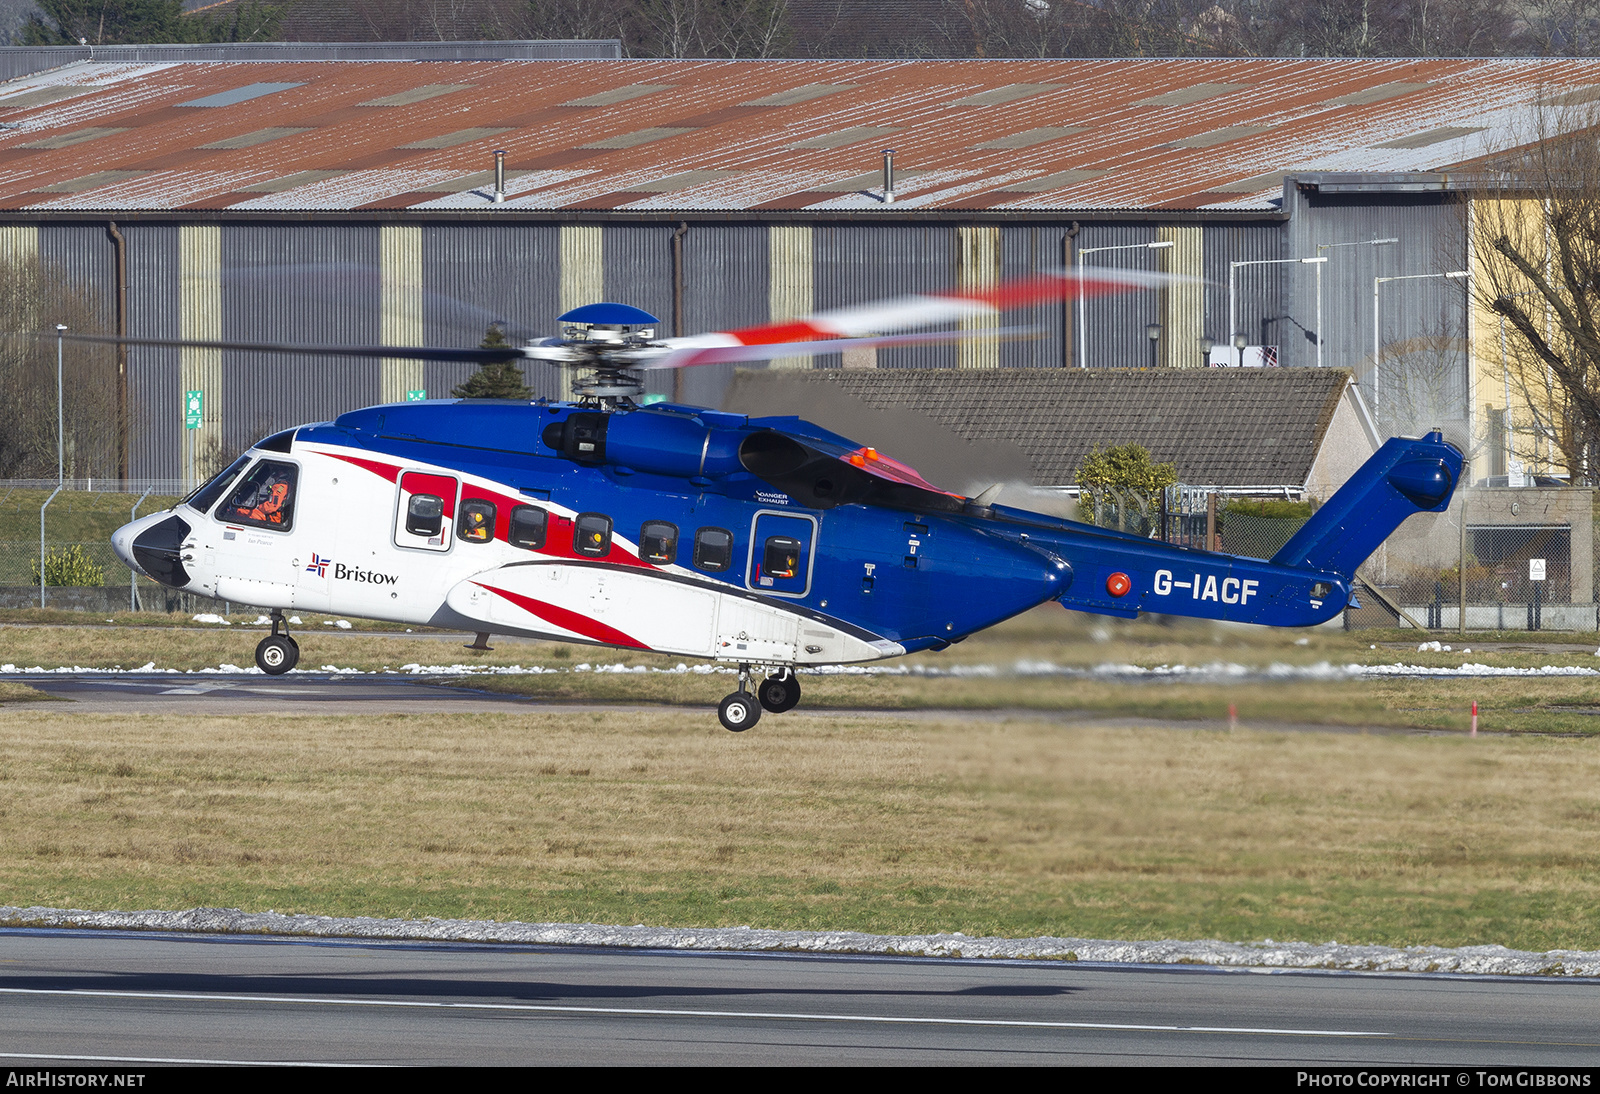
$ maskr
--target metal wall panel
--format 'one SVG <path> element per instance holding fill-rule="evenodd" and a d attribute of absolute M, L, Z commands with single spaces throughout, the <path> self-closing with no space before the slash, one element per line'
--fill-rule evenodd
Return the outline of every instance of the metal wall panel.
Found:
<path fill-rule="evenodd" d="M 604 226 L 604 292 L 606 300 L 630 305 L 648 312 L 659 320 L 658 335 L 672 335 L 672 238 L 675 227 L 669 224 L 627 224 Z M 676 379 L 669 370 L 644 372 L 646 391 L 671 397 Z"/>
<path fill-rule="evenodd" d="M 431 224 L 423 226 L 424 312 L 428 345 L 476 347 L 493 323 L 500 322 L 513 342 L 558 335 L 559 293 L 559 232 L 555 224 L 490 223 L 486 224 Z M 427 390 L 431 398 L 444 398 L 476 370 L 472 365 L 429 362 L 426 368 Z M 528 386 L 538 395 L 554 398 L 559 392 L 559 378 L 552 366 L 530 362 L 524 368 Z"/>
<path fill-rule="evenodd" d="M 956 286 L 958 228 L 943 224 L 848 224 L 815 226 L 813 237 L 815 306 L 820 310 L 857 305 L 904 294 L 948 291 Z M 958 353 L 953 345 L 894 348 L 878 351 L 877 367 L 955 367 Z M 820 367 L 836 367 L 842 363 L 838 356 L 817 358 Z"/>
<path fill-rule="evenodd" d="M 766 224 L 692 224 L 684 240 L 684 313 L 686 330 L 698 333 L 766 323 L 770 313 L 770 287 L 769 230 Z M 680 399 L 693 405 L 717 407 L 737 365 L 706 365 L 681 370 Z"/>
<path fill-rule="evenodd" d="M 98 307 L 101 321 L 109 331 L 115 324 L 115 250 L 104 223 L 72 224 L 43 224 L 39 228 L 39 256 L 42 262 L 63 270 L 70 282 L 87 290 Z"/>
<path fill-rule="evenodd" d="M 999 318 L 1000 325 L 1032 327 L 1041 331 L 1040 337 L 1001 342 L 998 365 L 1005 368 L 1026 367 L 1059 368 L 1070 364 L 1070 348 L 1065 341 L 1070 327 L 1070 305 L 1053 303 L 1008 311 Z M 1064 250 L 1069 223 L 1047 224 L 1007 224 L 1002 227 L 1000 276 L 1003 281 L 1023 278 L 1044 270 L 1057 270 L 1065 267 Z"/>
<path fill-rule="evenodd" d="M 1159 295 L 1154 289 L 1088 299 L 1076 314 L 1083 315 L 1083 331 L 1074 336 L 1085 350 L 1087 367 L 1148 367 L 1151 363 L 1150 342 L 1146 335 L 1146 325 L 1160 322 Z M 1100 267 L 1156 272 L 1159 268 L 1160 253 L 1145 246 L 1156 241 L 1156 223 L 1116 222 L 1112 223 L 1083 223 L 1075 242 L 1074 263 L 1079 253 L 1102 248 L 1122 248 L 1083 255 L 1085 270 Z M 1074 356 L 1075 364 L 1085 363 Z"/>
<path fill-rule="evenodd" d="M 1439 424 L 1456 444 L 1468 443 L 1466 282 L 1434 276 L 1385 283 L 1379 291 L 1383 371 L 1373 376 L 1373 308 L 1374 278 L 1440 274 L 1466 268 L 1463 210 L 1434 196 L 1384 195 L 1382 202 L 1296 193 L 1292 196 L 1289 236 L 1296 254 L 1322 253 L 1330 258 L 1323 268 L 1324 365 L 1352 369 L 1385 432 L 1418 433 Z M 1298 309 L 1315 312 L 1314 282 L 1297 287 Z M 1363 241 L 1396 238 L 1399 243 L 1380 245 Z"/>
<path fill-rule="evenodd" d="M 1283 224 L 1207 224 L 1203 231 L 1203 269 L 1207 281 L 1205 333 L 1221 345 L 1230 345 L 1233 334 L 1244 333 L 1250 345 L 1278 346 L 1281 364 L 1296 365 L 1307 363 L 1300 347 L 1315 348 L 1306 338 L 1305 331 L 1315 324 L 1313 315 L 1286 308 L 1283 287 L 1288 279 L 1313 276 L 1312 267 L 1279 262 L 1290 256 Z M 1272 263 L 1239 267 L 1234 274 L 1236 313 L 1230 330 L 1229 273 L 1232 262 Z M 1201 349 L 1197 344 L 1193 349 L 1198 358 Z"/>
<path fill-rule="evenodd" d="M 324 346 L 379 344 L 380 297 L 377 225 L 339 224 L 236 223 L 223 225 L 221 248 L 222 333 L 225 340 L 274 341 Z M 234 451 L 273 431 L 308 422 L 329 420 L 341 413 L 380 401 L 378 361 L 229 352 L 224 355 L 224 444 Z"/>
<path fill-rule="evenodd" d="M 180 478 L 184 472 L 184 444 L 178 350 L 169 348 L 129 347 L 130 476 L 137 478 Z M 174 224 L 131 223 L 120 226 L 127 242 L 129 335 L 137 337 L 174 338 L 178 336 L 178 227 Z"/>

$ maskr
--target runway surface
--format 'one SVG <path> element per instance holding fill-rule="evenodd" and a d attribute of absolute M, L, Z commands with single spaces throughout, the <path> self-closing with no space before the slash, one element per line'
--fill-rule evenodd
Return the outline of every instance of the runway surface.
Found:
<path fill-rule="evenodd" d="M 576 704 L 557 704 L 510 695 L 446 686 L 431 678 L 399 675 L 356 675 L 296 673 L 275 678 L 255 673 L 217 674 L 128 673 L 86 674 L 19 673 L 5 677 L 61 699 L 71 700 L 74 713 L 159 713 L 202 709 L 215 714 L 242 714 L 299 710 L 308 713 L 404 713 L 416 711 L 450 712 L 536 705 L 541 709 L 580 709 Z M 56 704 L 40 704 L 37 709 L 51 713 L 59 708 Z"/>
<path fill-rule="evenodd" d="M 21 929 L 0 931 L 0 1060 L 6 1063 L 185 1062 L 360 1064 L 679 1064 L 1000 1063 L 1373 1065 L 1398 1064 L 1579 1066 L 1600 1063 L 1599 982 L 1234 971 L 1017 962 L 561 949 L 521 946 L 326 941 Z"/>
<path fill-rule="evenodd" d="M 72 703 L 12 703 L 8 708 L 50 713 L 91 713 L 246 715 L 436 713 L 483 711 L 558 713 L 676 709 L 691 717 L 715 719 L 714 707 L 678 707 L 598 701 L 553 700 L 476 690 L 469 686 L 449 686 L 427 676 L 294 673 L 277 679 L 259 674 L 185 674 L 122 672 L 114 674 L 18 673 L 4 677 Z M 1109 728 L 1155 728 L 1195 731 L 1229 728 L 1226 720 L 1129 717 L 1104 712 L 1022 708 L 972 709 L 866 709 L 801 706 L 795 713 L 822 717 L 879 718 L 925 722 L 970 722 L 1020 719 Z M 1248 727 L 1275 732 L 1386 734 L 1429 733 L 1392 727 L 1256 721 Z M 782 715 L 770 716 L 762 725 L 781 724 Z"/>

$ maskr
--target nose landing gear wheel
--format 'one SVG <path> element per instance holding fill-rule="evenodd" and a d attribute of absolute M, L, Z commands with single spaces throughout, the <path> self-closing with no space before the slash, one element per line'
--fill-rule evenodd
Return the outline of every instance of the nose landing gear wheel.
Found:
<path fill-rule="evenodd" d="M 722 700 L 719 706 L 718 715 L 722 725 L 731 732 L 741 732 L 754 726 L 760 718 L 761 709 L 754 697 L 747 692 L 741 691 L 729 695 Z"/>
<path fill-rule="evenodd" d="M 258 666 L 262 671 L 270 675 L 278 675 L 286 673 L 292 669 L 298 661 L 299 651 L 298 644 L 291 638 L 286 635 L 274 635 L 263 639 L 258 645 L 255 652 L 255 659 Z"/>
<path fill-rule="evenodd" d="M 797 676 L 792 669 L 785 669 L 767 676 L 757 688 L 757 697 L 762 707 L 771 713 L 783 713 L 795 707 L 800 700 L 800 687 Z"/>

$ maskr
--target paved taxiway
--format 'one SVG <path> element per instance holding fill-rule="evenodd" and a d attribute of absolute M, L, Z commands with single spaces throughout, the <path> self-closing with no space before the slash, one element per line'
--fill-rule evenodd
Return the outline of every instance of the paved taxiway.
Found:
<path fill-rule="evenodd" d="M 982 961 L 560 949 L 520 946 L 301 940 L 21 929 L 0 931 L 0 1062 L 293 1062 L 335 1064 L 723 1063 L 1264 1063 L 1305 1065 L 1438 1064 L 1592 1065 L 1600 1061 L 1600 981 L 1292 973 Z"/>
<path fill-rule="evenodd" d="M 258 674 L 187 674 L 126 672 L 113 674 L 19 673 L 5 676 L 73 704 L 15 703 L 9 709 L 51 714 L 64 712 L 158 714 L 169 713 L 231 715 L 270 713 L 277 715 L 316 714 L 448 713 L 490 710 L 546 713 L 660 710 L 662 705 L 588 701 L 560 701 L 475 690 L 469 686 L 450 686 L 419 676 L 296 673 L 275 679 Z M 1191 731 L 1224 729 L 1227 721 L 1130 717 L 1094 711 L 1023 709 L 857 709 L 802 706 L 797 712 L 812 716 L 962 722 L 1020 719 L 1112 728 L 1160 728 Z M 1248 727 L 1276 732 L 1403 734 L 1436 732 L 1407 730 L 1394 727 L 1251 721 Z M 715 718 L 709 706 L 684 708 L 698 717 Z"/>

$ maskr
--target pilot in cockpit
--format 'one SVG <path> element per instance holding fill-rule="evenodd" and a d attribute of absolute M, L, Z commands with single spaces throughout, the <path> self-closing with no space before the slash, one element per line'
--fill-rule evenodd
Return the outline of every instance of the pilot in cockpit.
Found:
<path fill-rule="evenodd" d="M 288 506 L 290 497 L 290 484 L 282 479 L 276 479 L 271 482 L 267 495 L 252 507 L 239 507 L 236 511 L 241 518 L 264 523 L 281 524 Z"/>

